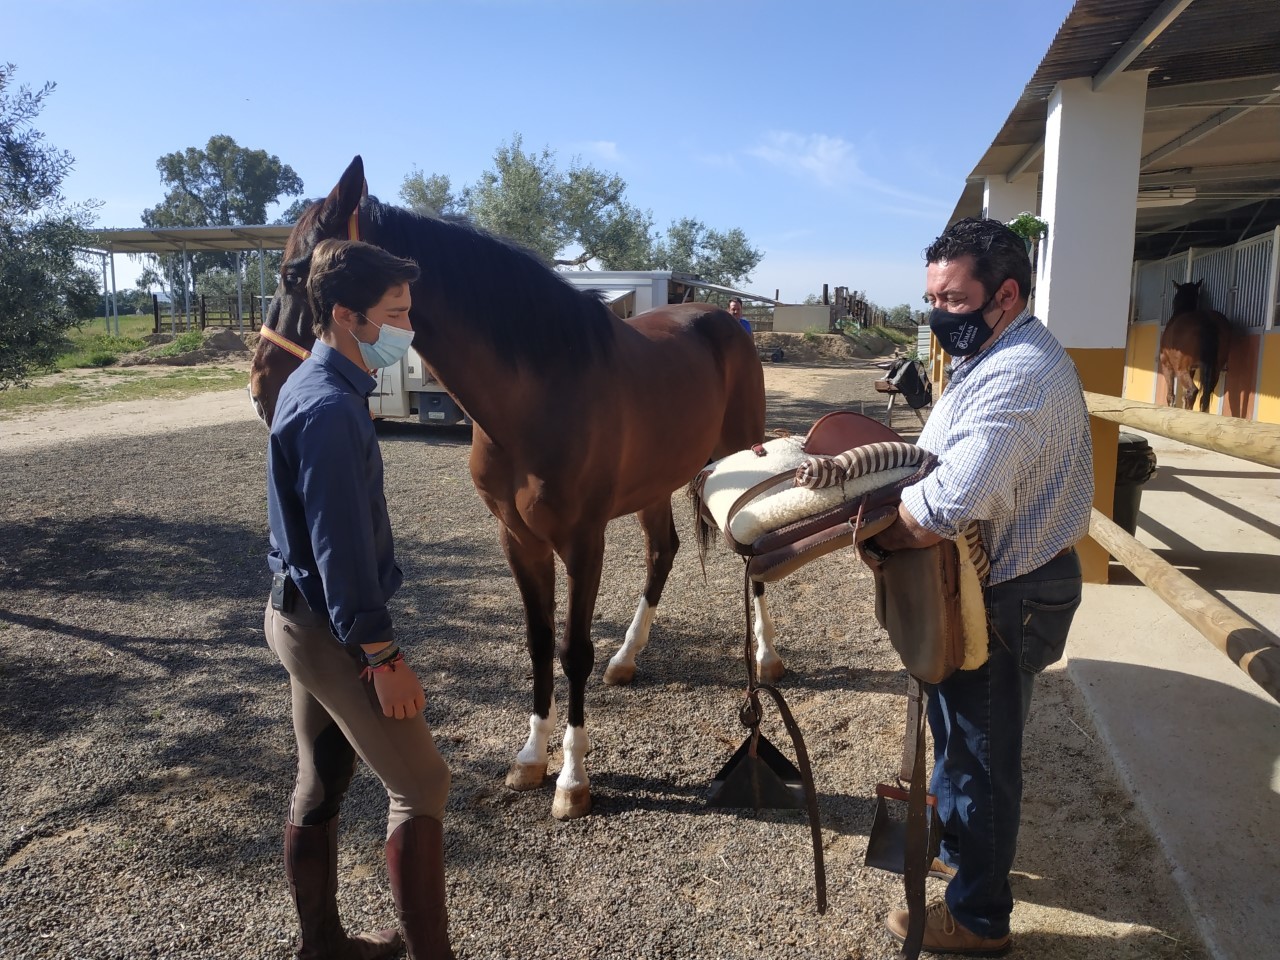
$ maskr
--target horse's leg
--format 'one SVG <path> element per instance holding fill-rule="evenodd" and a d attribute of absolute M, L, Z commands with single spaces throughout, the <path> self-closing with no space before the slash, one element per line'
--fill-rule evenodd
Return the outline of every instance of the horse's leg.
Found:
<path fill-rule="evenodd" d="M 582 817 L 591 811 L 591 796 L 584 762 L 591 745 L 585 729 L 585 689 L 594 664 L 594 655 L 590 631 L 601 576 L 604 548 L 604 529 L 602 525 L 594 529 L 578 531 L 570 547 L 561 554 L 567 572 L 569 595 L 564 638 L 558 650 L 560 662 L 570 686 L 567 724 L 563 744 L 563 764 L 557 783 L 552 815 L 561 820 Z"/>
<path fill-rule="evenodd" d="M 1166 406 L 1173 407 L 1175 400 L 1175 386 L 1177 378 L 1173 365 L 1162 352 L 1160 360 L 1160 372 L 1164 377 L 1166 385 Z"/>
<path fill-rule="evenodd" d="M 1189 410 L 1193 409 L 1198 395 L 1200 391 L 1196 384 L 1193 367 L 1188 367 L 1185 372 L 1180 375 L 1180 379 L 1182 384 L 1183 404 L 1184 409 Z"/>
<path fill-rule="evenodd" d="M 648 643 L 651 626 L 679 544 L 674 522 L 670 498 L 666 497 L 661 502 L 636 513 L 645 534 L 647 573 L 645 589 L 622 645 L 610 660 L 603 677 L 604 683 L 612 685 L 628 685 L 634 678 L 636 656 Z"/>
<path fill-rule="evenodd" d="M 500 524 L 500 539 L 521 594 L 525 612 L 527 644 L 533 670 L 534 711 L 529 717 L 529 737 L 508 771 L 506 785 L 515 791 L 540 788 L 546 777 L 548 740 L 556 722 L 553 683 L 554 619 L 554 565 L 550 546 L 527 535 L 524 540 L 518 539 L 504 524 Z"/>
<path fill-rule="evenodd" d="M 756 650 L 755 655 L 758 681 L 762 683 L 773 684 L 785 674 L 785 666 L 775 647 L 776 631 L 766 603 L 764 582 L 752 581 L 754 616 L 754 634 L 756 641 Z"/>

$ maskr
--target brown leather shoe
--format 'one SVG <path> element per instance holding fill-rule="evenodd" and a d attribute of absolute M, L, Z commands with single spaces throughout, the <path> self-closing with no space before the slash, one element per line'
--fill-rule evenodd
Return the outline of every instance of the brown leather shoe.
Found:
<path fill-rule="evenodd" d="M 957 872 L 956 868 L 950 866 L 945 863 L 939 858 L 934 858 L 931 863 L 928 872 L 929 877 L 945 880 L 949 880 L 953 878 Z"/>
<path fill-rule="evenodd" d="M 945 901 L 940 900 L 929 904 L 926 913 L 922 950 L 935 953 L 977 956 L 1000 956 L 1007 952 L 1011 945 L 1011 937 L 1007 934 L 1001 938 L 983 938 L 960 925 L 950 913 Z M 895 910 L 890 912 L 887 921 L 888 930 L 898 941 L 905 942 L 908 928 L 908 910 Z"/>

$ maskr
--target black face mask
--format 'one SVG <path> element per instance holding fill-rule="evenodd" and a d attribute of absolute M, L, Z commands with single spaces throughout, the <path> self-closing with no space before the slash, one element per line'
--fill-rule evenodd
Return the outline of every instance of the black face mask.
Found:
<path fill-rule="evenodd" d="M 929 326 L 944 350 L 953 357 L 968 357 L 976 354 L 992 335 L 994 329 L 984 321 L 984 312 L 994 300 L 994 294 L 976 310 L 962 313 L 949 311 L 936 307 L 930 313 Z"/>

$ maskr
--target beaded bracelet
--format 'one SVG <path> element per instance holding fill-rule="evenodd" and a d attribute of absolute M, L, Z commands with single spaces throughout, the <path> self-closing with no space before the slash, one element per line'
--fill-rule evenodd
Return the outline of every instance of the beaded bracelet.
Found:
<path fill-rule="evenodd" d="M 376 667 L 393 659 L 400 651 L 397 643 L 393 641 L 385 647 L 373 654 L 363 654 L 366 665 L 370 667 Z"/>
<path fill-rule="evenodd" d="M 391 658 L 382 662 L 375 666 L 374 665 L 366 666 L 361 673 L 362 679 L 368 680 L 372 680 L 375 674 L 387 672 L 395 672 L 397 664 L 405 663 L 404 655 L 397 650 L 396 654 Z"/>

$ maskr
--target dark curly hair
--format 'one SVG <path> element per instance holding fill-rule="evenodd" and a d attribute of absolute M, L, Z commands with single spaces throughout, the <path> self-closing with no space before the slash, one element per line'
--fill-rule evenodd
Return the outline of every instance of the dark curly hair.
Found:
<path fill-rule="evenodd" d="M 952 225 L 923 252 L 927 264 L 955 260 L 964 256 L 971 256 L 974 262 L 973 275 L 982 285 L 986 296 L 990 298 L 1004 281 L 1011 278 L 1018 284 L 1019 296 L 1024 299 L 1030 297 L 1031 283 L 1031 265 L 1024 240 L 1003 223 L 993 219 L 965 218 Z"/>
<path fill-rule="evenodd" d="M 419 266 L 413 261 L 397 257 L 378 247 L 357 241 L 331 240 L 319 243 L 311 254 L 307 290 L 312 304 L 314 329 L 317 335 L 323 334 L 331 325 L 333 307 L 340 304 L 361 314 L 379 302 L 389 289 L 401 283 L 415 283 L 419 277 Z"/>

